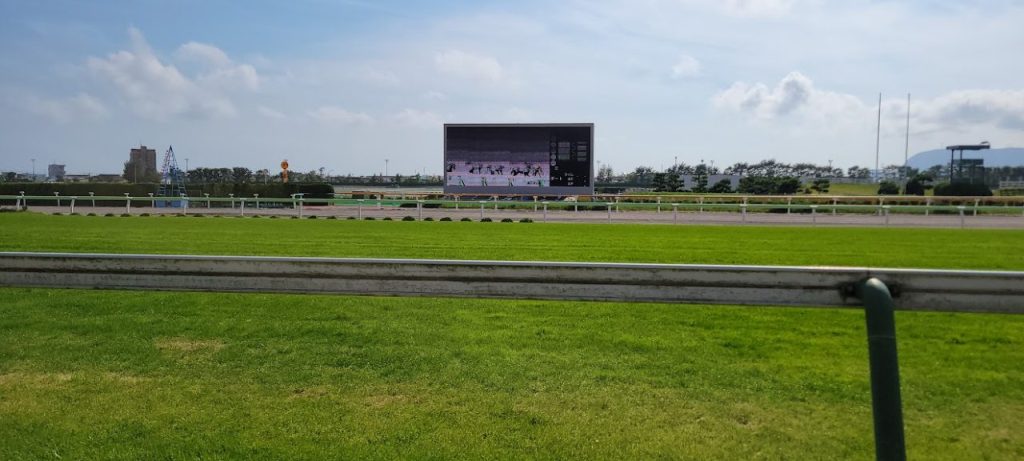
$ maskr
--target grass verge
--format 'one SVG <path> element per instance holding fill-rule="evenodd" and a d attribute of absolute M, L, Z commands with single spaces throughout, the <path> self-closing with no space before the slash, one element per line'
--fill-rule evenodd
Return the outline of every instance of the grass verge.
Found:
<path fill-rule="evenodd" d="M 228 458 L 239 459 L 528 458 L 867 459 L 873 451 L 863 316 L 857 310 L 748 308 L 635 304 L 108 291 L 0 289 L 0 459 L 73 459 Z M 899 312 L 898 323 L 909 455 L 911 459 L 1022 459 L 1024 447 L 1024 317 Z"/>

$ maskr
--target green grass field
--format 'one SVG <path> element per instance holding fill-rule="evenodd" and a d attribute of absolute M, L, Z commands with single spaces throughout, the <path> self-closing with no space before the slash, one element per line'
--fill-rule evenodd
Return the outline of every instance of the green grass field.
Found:
<path fill-rule="evenodd" d="M 0 251 L 30 251 L 360 257 L 684 263 L 724 264 L 834 265 L 851 266 L 992 269 L 1024 269 L 1024 230 L 869 228 L 827 228 L 720 226 L 685 226 L 634 224 L 586 224 L 370 221 L 272 219 L 263 218 L 119 217 L 58 216 L 20 213 L 4 213 L 0 215 Z"/>
<path fill-rule="evenodd" d="M 20 289 L 0 288 L 0 459 L 298 459 L 494 458 L 870 459 L 873 455 L 866 343 L 862 313 L 857 310 L 414 298 Z M 0 250 L 617 261 L 858 265 L 1022 269 L 1023 231 L 873 229 L 826 229 L 514 223 L 377 222 L 151 217 L 117 218 L 0 214 Z M 901 312 L 897 315 L 908 450 L 911 459 L 1022 459 L 1024 448 L 1024 316 Z"/>

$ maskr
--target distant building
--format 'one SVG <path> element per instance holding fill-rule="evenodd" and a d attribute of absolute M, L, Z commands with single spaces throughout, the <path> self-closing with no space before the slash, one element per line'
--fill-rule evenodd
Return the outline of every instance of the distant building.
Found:
<path fill-rule="evenodd" d="M 48 167 L 48 180 L 55 181 L 62 181 L 65 176 L 65 165 L 61 164 L 49 164 Z"/>
<path fill-rule="evenodd" d="M 130 153 L 129 161 L 125 163 L 125 169 L 124 178 L 132 182 L 141 182 L 148 179 L 153 180 L 159 177 L 156 162 L 156 151 L 142 144 L 139 148 L 131 148 Z"/>

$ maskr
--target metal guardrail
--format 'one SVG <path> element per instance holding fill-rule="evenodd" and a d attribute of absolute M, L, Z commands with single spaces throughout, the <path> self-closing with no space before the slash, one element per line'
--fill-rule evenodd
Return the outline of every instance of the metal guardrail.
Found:
<path fill-rule="evenodd" d="M 537 262 L 213 256 L 42 253 L 0 252 L 0 286 L 71 287 L 87 288 L 352 294 L 367 295 L 439 296 L 635 302 L 704 303 L 809 306 L 860 307 L 853 285 L 869 278 L 878 278 L 891 289 L 897 309 L 943 311 L 1024 313 L 1024 272 L 816 267 Z"/>
<path fill-rule="evenodd" d="M 0 252 L 0 286 L 171 290 L 445 296 L 570 300 L 636 301 L 856 307 L 864 306 L 867 329 L 876 460 L 906 460 L 894 314 L 894 308 L 970 312 L 1002 312 L 1024 314 L 1024 272 L 812 267 L 528 262 L 433 260 L 307 258 Z"/>

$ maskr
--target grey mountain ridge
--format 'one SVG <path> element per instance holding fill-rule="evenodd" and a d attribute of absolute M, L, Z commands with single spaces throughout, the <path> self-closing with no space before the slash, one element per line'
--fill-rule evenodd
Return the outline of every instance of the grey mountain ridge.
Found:
<path fill-rule="evenodd" d="M 963 158 L 968 159 L 983 158 L 986 167 L 1020 166 L 1024 166 L 1024 148 L 1016 147 L 1009 148 L 997 148 L 981 151 L 964 151 Z M 948 165 L 950 160 L 950 151 L 943 149 L 937 149 L 922 152 L 912 155 L 908 160 L 908 166 L 922 170 L 927 169 L 935 165 Z M 960 157 L 957 151 L 956 158 Z"/>

